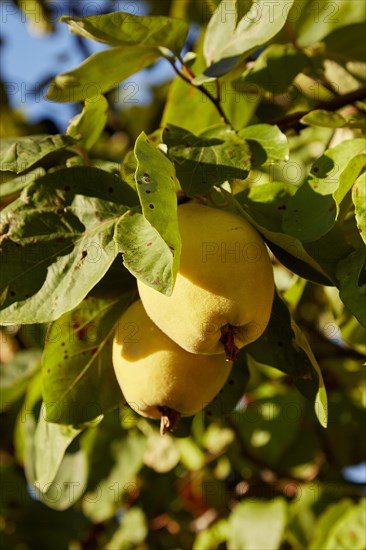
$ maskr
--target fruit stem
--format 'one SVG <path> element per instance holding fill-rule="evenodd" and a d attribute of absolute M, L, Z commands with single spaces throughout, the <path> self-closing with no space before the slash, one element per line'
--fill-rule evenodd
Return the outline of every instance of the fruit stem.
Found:
<path fill-rule="evenodd" d="M 170 429 L 171 432 L 174 432 L 181 417 L 181 414 L 173 409 L 163 406 L 158 407 L 162 414 L 161 418 L 160 427 L 160 434 L 163 435 Z"/>
<path fill-rule="evenodd" d="M 234 338 L 235 332 L 235 327 L 229 324 L 227 324 L 221 328 L 222 335 L 220 341 L 224 347 L 227 360 L 235 361 L 239 352 L 239 348 L 236 346 Z"/>

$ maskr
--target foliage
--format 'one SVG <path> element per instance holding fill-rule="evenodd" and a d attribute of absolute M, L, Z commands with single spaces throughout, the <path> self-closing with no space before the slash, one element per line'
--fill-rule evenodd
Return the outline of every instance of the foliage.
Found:
<path fill-rule="evenodd" d="M 79 112 L 61 134 L 47 134 L 20 120 L 5 102 L 5 132 L 1 141 L 1 278 L 1 411 L 6 434 L 2 446 L 2 528 L 7 547 L 95 548 L 270 549 L 363 549 L 365 545 L 365 487 L 349 479 L 344 470 L 365 460 L 365 382 L 363 362 L 366 332 L 365 117 L 366 110 L 365 41 L 361 38 L 366 4 L 349 0 L 289 0 L 285 3 L 245 0 L 199 1 L 148 2 L 152 15 L 140 13 L 134 2 L 135 13 L 114 12 L 95 15 L 65 15 L 61 19 L 81 41 L 99 41 L 107 47 L 85 59 L 80 66 L 52 79 L 47 96 L 57 102 L 79 102 Z M 111 364 L 111 340 L 117 318 L 137 297 L 136 276 L 169 296 L 179 267 L 180 241 L 176 212 L 177 202 L 192 199 L 245 216 L 263 236 L 272 255 L 277 289 L 270 321 L 263 335 L 240 352 L 229 379 L 219 396 L 192 419 L 183 419 L 175 434 L 159 437 L 157 422 L 137 417 L 122 397 Z M 160 59 L 174 68 L 176 79 L 155 89 L 151 104 L 118 109 L 119 84 Z M 52 32 L 53 22 L 47 3 L 35 2 L 41 18 L 33 21 L 25 2 L 18 2 L 28 21 L 44 32 Z M 189 43 L 189 22 L 200 26 L 200 34 L 193 46 Z M 115 149 L 116 137 L 124 134 L 124 146 Z"/>

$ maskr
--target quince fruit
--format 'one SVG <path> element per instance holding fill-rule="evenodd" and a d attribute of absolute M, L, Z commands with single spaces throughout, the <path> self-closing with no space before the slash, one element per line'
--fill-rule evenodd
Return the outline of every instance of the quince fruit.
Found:
<path fill-rule="evenodd" d="M 194 415 L 212 401 L 225 383 L 231 370 L 232 363 L 227 361 L 224 354 L 208 356 L 192 354 L 181 348 L 164 334 L 151 320 L 147 315 L 140 300 L 132 304 L 122 315 L 117 323 L 113 346 L 113 363 L 116 376 L 123 394 L 130 407 L 142 416 L 161 420 L 161 434 L 165 433 L 170 428 L 173 432 L 180 417 Z"/>
<path fill-rule="evenodd" d="M 180 264 L 174 288 L 171 296 L 166 296 L 138 280 L 139 294 L 147 314 L 160 329 L 180 346 L 191 353 L 200 354 L 221 354 L 225 352 L 228 359 L 235 360 L 239 349 L 260 337 L 267 325 L 270 317 L 274 293 L 274 283 L 273 270 L 268 252 L 263 240 L 259 234 L 247 220 L 233 213 L 195 203 L 186 203 L 178 207 L 178 219 L 182 245 Z"/>

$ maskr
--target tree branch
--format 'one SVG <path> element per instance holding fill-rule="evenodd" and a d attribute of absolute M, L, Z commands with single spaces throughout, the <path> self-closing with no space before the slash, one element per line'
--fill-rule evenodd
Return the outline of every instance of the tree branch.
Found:
<path fill-rule="evenodd" d="M 314 107 L 306 111 L 299 111 L 275 120 L 271 120 L 271 124 L 275 124 L 283 131 L 294 127 L 298 131 L 306 127 L 305 125 L 300 122 L 301 118 L 314 110 L 321 109 L 328 111 L 334 111 L 342 107 L 363 99 L 366 98 L 366 87 L 362 87 L 352 92 L 335 98 L 329 101 L 319 103 Z"/>

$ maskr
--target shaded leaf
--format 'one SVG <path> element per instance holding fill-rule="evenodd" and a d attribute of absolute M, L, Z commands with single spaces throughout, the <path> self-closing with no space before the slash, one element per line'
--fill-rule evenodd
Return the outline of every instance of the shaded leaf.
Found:
<path fill-rule="evenodd" d="M 114 334 L 114 326 L 120 316 L 132 301 L 135 294 L 135 289 L 125 289 L 121 288 L 119 298 L 87 298 L 74 310 L 61 316 L 56 322 L 50 325 L 43 356 L 43 396 L 46 412 L 46 420 L 50 422 L 75 425 L 92 420 L 98 416 L 119 406 L 124 400 L 116 379 L 112 363 L 112 342 Z"/>
<path fill-rule="evenodd" d="M 21 137 L 16 137 L 2 138 L 0 141 L 0 170 L 5 171 L 9 171 L 19 173 L 24 172 L 49 154 L 73 145 L 76 141 L 72 136 L 57 134 L 55 135 L 36 135 Z"/>
<path fill-rule="evenodd" d="M 52 82 L 46 95 L 47 98 L 54 101 L 63 102 L 95 101 L 104 93 L 116 88 L 120 82 L 124 80 L 128 77 L 153 63 L 160 55 L 157 48 L 151 47 L 130 46 L 130 47 L 121 46 L 93 54 L 76 69 L 57 75 Z"/>
<path fill-rule="evenodd" d="M 235 202 L 249 220 L 265 238 L 268 245 L 281 262 L 291 270 L 304 278 L 324 284 L 332 284 L 325 272 L 319 264 L 305 249 L 303 244 L 296 238 L 284 232 L 282 226 L 282 219 L 290 201 L 297 189 L 294 185 L 282 182 L 273 182 L 252 187 L 235 195 Z M 232 197 L 226 194 L 224 195 L 232 202 Z"/>
<path fill-rule="evenodd" d="M 239 352 L 238 357 L 234 363 L 227 381 L 215 399 L 204 408 L 204 413 L 207 418 L 220 418 L 231 413 L 233 411 L 244 394 L 250 378 L 250 373 L 248 367 L 245 348 Z"/>
<path fill-rule="evenodd" d="M 366 46 L 364 38 L 364 22 L 360 22 L 347 26 L 347 29 L 341 28 L 335 30 L 326 36 L 323 41 L 325 44 L 326 49 L 325 56 L 332 58 L 336 57 L 344 62 L 351 60 L 357 60 L 363 63 L 366 57 Z M 354 2 L 351 7 L 354 9 Z"/>
<path fill-rule="evenodd" d="M 346 306 L 364 327 L 366 327 L 366 248 L 362 246 L 357 250 L 353 251 L 349 256 L 339 262 L 337 269 L 337 275 L 339 282 L 340 297 Z"/>
<path fill-rule="evenodd" d="M 46 422 L 46 409 L 43 403 L 35 432 L 35 469 L 36 481 L 41 489 L 53 481 L 62 462 L 65 452 L 72 441 L 81 433 L 82 429 L 76 429 L 71 426 L 63 426 Z"/>
<path fill-rule="evenodd" d="M 288 160 L 289 156 L 289 145 L 286 137 L 276 125 L 264 124 L 256 124 L 254 125 L 248 126 L 239 131 L 239 135 L 247 141 L 251 151 L 251 163 L 253 167 L 258 167 L 265 163 L 268 163 Z"/>
<path fill-rule="evenodd" d="M 40 367 L 41 352 L 37 349 L 19 350 L 12 359 L 5 364 L 1 363 L 0 366 L 1 390 L 0 395 L 1 396 L 0 405 L 2 411 L 13 404 L 25 391 L 30 379 Z"/>
<path fill-rule="evenodd" d="M 108 102 L 102 94 L 96 100 L 90 101 L 86 99 L 82 112 L 71 119 L 66 133 L 79 140 L 78 145 L 88 150 L 94 145 L 100 136 L 104 128 L 107 121 L 107 116 Z"/>
<path fill-rule="evenodd" d="M 366 158 L 366 147 L 364 138 L 346 140 L 325 152 L 313 165 L 306 181 L 298 190 L 289 203 L 283 217 L 283 228 L 285 232 L 298 238 L 303 242 L 314 241 L 327 233 L 333 226 L 337 218 L 340 205 L 347 194 L 351 189 L 355 180 L 363 169 Z"/>
<path fill-rule="evenodd" d="M 355 213 L 357 225 L 361 236 L 366 245 L 366 173 L 363 173 L 355 182 L 352 188 L 352 198 L 355 208 Z"/>
<path fill-rule="evenodd" d="M 296 49 L 292 46 L 287 44 L 282 45 L 278 44 L 271 44 L 259 56 L 253 68 L 247 69 L 240 78 L 235 81 L 238 85 L 245 83 L 254 84 L 274 94 L 278 94 L 285 93 L 297 75 L 310 65 L 310 59 L 300 50 Z"/>
<path fill-rule="evenodd" d="M 159 16 L 137 16 L 128 12 L 112 12 L 114 13 L 85 17 L 77 17 L 63 16 L 60 20 L 68 24 L 72 33 L 113 46 L 121 46 L 126 45 L 130 46 L 137 45 L 164 47 L 169 49 L 178 55 L 181 51 L 184 45 L 188 31 L 188 23 L 182 19 L 174 19 L 169 17 Z"/>
<path fill-rule="evenodd" d="M 287 519 L 287 506 L 284 498 L 276 498 L 271 501 L 265 502 L 253 499 L 249 502 L 240 502 L 234 509 L 229 518 L 229 529 L 228 550 L 237 550 L 240 548 L 247 548 L 251 550 L 279 550 Z M 262 528 L 265 524 L 266 528 Z"/>
<path fill-rule="evenodd" d="M 305 336 L 291 318 L 289 310 L 276 293 L 274 300 L 270 321 L 265 331 L 257 340 L 246 346 L 246 352 L 258 362 L 275 368 L 291 376 L 295 384 L 303 395 L 315 403 L 315 411 L 321 424 L 326 426 L 327 416 L 327 403 L 322 376 L 318 365 Z"/>
<path fill-rule="evenodd" d="M 177 175 L 183 190 L 190 196 L 207 193 L 213 185 L 219 185 L 228 180 L 236 178 L 245 179 L 250 169 L 250 153 L 246 140 L 228 127 L 220 127 L 205 132 L 197 136 L 183 129 L 169 124 L 163 134 L 163 138 L 168 147 L 168 156 L 175 164 Z"/>
<path fill-rule="evenodd" d="M 2 321 L 8 323 L 15 322 L 28 323 L 52 321 L 77 305 L 103 276 L 113 262 L 116 252 L 113 240 L 114 227 L 121 214 L 128 209 L 120 203 L 135 203 L 137 198 L 134 192 L 118 177 L 98 169 L 84 167 L 56 171 L 39 179 L 25 189 L 20 197 L 1 212 L 2 252 L 4 260 L 1 265 Z"/>

